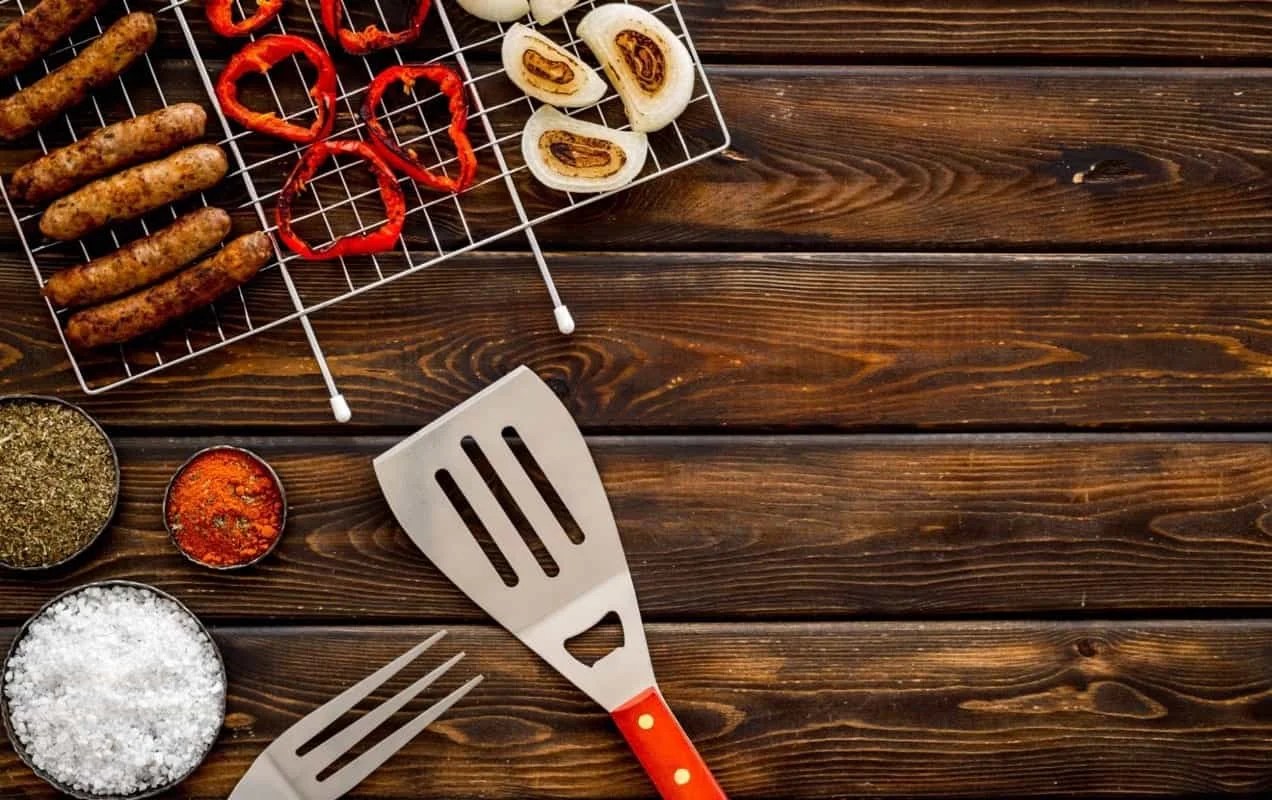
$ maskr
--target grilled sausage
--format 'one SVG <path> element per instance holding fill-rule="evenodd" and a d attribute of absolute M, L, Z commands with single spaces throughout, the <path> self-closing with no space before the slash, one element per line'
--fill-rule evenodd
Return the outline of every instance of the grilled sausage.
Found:
<path fill-rule="evenodd" d="M 68 63 L 13 96 L 0 100 L 0 138 L 12 140 L 30 134 L 68 109 L 84 100 L 90 91 L 115 79 L 153 44 L 157 31 L 155 18 L 148 13 L 138 12 L 123 17 Z"/>
<path fill-rule="evenodd" d="M 67 340 L 74 348 L 85 349 L 124 342 L 159 329 L 168 323 L 213 302 L 217 297 L 247 282 L 265 265 L 273 252 L 268 234 L 257 232 L 236 239 L 211 257 L 156 285 L 120 299 L 75 313 L 69 320 L 66 331 Z"/>
<path fill-rule="evenodd" d="M 207 117 L 205 110 L 197 103 L 182 103 L 99 129 L 80 141 L 55 150 L 19 168 L 10 179 L 10 189 L 14 195 L 31 203 L 41 203 L 62 195 L 94 179 L 132 165 L 163 156 L 184 145 L 201 138 L 205 132 Z"/>
<path fill-rule="evenodd" d="M 115 221 L 136 218 L 150 211 L 216 185 L 227 173 L 228 163 L 225 153 L 217 145 L 201 144 L 184 149 L 164 159 L 139 165 L 114 175 L 99 179 L 52 203 L 46 210 L 39 223 L 40 231 L 52 239 L 74 240 Z"/>
<path fill-rule="evenodd" d="M 0 31 L 0 79 L 15 74 L 48 52 L 60 40 L 70 35 L 74 29 L 91 17 L 104 5 L 105 0 L 44 0 L 35 7 Z"/>
<path fill-rule="evenodd" d="M 115 252 L 87 263 L 59 271 L 45 284 L 43 294 L 59 307 L 83 306 L 120 296 L 158 280 L 195 260 L 221 241 L 230 232 L 231 218 L 225 211 L 215 208 L 204 208 L 178 218 L 172 224 L 150 236 L 134 241 Z"/>

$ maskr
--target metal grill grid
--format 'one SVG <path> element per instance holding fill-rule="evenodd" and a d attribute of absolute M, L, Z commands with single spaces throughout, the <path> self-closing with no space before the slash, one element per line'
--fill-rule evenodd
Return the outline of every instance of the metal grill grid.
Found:
<path fill-rule="evenodd" d="M 120 347 L 114 375 L 99 354 L 87 370 L 82 355 L 67 350 L 80 383 L 89 394 L 102 392 L 286 322 L 300 319 L 340 418 L 343 403 L 308 320 L 310 313 L 520 232 L 526 236 L 564 331 L 571 326 L 532 227 L 614 194 L 580 196 L 543 189 L 529 175 L 520 153 L 521 129 L 538 104 L 514 88 L 497 62 L 499 45 L 508 25 L 463 20 L 457 27 L 449 16 L 448 0 L 435 0 L 430 19 L 439 19 L 446 44 L 426 61 L 451 65 L 464 76 L 470 108 L 468 131 L 479 159 L 476 185 L 458 195 L 433 193 L 404 178 L 401 182 L 408 199 L 407 223 L 396 251 L 372 257 L 293 265 L 297 256 L 278 250 L 276 260 L 239 293 L 232 313 L 236 326 L 226 330 L 227 300 L 210 310 L 213 336 L 192 336 L 190 323 L 164 333 L 165 346 L 140 355 L 136 346 Z M 675 0 L 648 7 L 687 44 L 698 71 L 693 101 L 681 120 L 650 138 L 650 162 L 635 184 L 647 182 L 723 151 L 729 144 L 728 130 Z M 294 221 L 317 244 L 347 233 L 372 231 L 385 221 L 378 207 L 378 190 L 357 160 L 333 159 L 310 183 L 307 192 L 313 209 L 298 208 Z M 228 179 L 244 188 L 236 207 L 254 209 L 262 228 L 274 232 L 273 207 L 284 179 L 304 149 L 238 129 L 226 120 L 213 100 L 233 167 Z M 447 117 L 430 122 L 429 106 L 445 99 L 438 91 L 380 111 L 380 117 L 402 145 L 426 152 L 433 171 L 454 170 L 455 158 L 448 155 Z M 357 112 L 370 79 L 386 64 L 406 62 L 401 48 L 362 58 L 346 56 L 333 42 L 326 42 L 338 66 L 338 118 L 333 138 L 367 137 Z M 285 61 L 265 76 L 265 96 L 279 116 L 293 121 L 314 113 L 313 103 L 297 87 L 308 83 L 299 58 L 293 58 L 296 79 L 291 92 L 274 81 L 291 80 Z M 5 201 L 15 219 L 40 283 L 54 266 L 45 263 L 45 250 L 61 246 L 31 235 L 38 214 L 17 215 L 6 194 Z M 573 31 L 573 23 L 604 0 L 587 0 L 544 31 L 587 63 L 595 63 Z M 210 100 L 214 81 L 198 49 L 189 13 L 181 0 L 161 9 L 172 13 L 184 34 Z M 628 128 L 620 101 L 612 89 L 597 105 L 565 112 L 617 128 Z M 144 71 L 161 105 L 168 105 L 149 57 L 118 83 L 129 114 L 154 110 L 135 107 L 129 88 Z M 327 41 L 312 3 L 306 5 L 309 26 L 275 21 L 266 31 L 288 32 Z M 252 314 L 252 294 L 286 292 L 291 308 Z M 78 51 L 92 39 L 72 43 L 47 59 L 43 68 Z M 377 1 L 371 18 L 384 28 L 391 27 L 384 6 Z M 347 24 L 366 25 L 365 17 L 346 10 Z M 81 243 L 81 261 L 100 255 Z M 95 126 L 106 121 L 94 97 Z M 64 314 L 49 306 L 60 332 Z M 0 0 L 0 7 L 13 2 L 21 12 L 23 0 Z M 110 242 L 116 247 L 125 240 L 112 231 Z M 73 139 L 77 133 L 69 114 L 66 123 Z M 185 345 L 174 353 L 168 339 Z M 40 145 L 45 152 L 51 147 L 41 134 Z M 288 97 L 306 98 L 289 107 Z"/>
<path fill-rule="evenodd" d="M 32 245 L 32 232 L 39 237 L 36 225 L 41 212 L 18 214 L 1 184 L 0 193 L 11 215 L 41 287 L 49 274 L 65 263 L 45 269 L 46 252 L 56 250 L 77 250 L 79 255 L 76 261 L 85 262 L 104 252 L 98 252 L 85 240 L 68 243 L 45 241 Z M 118 366 L 123 375 L 113 383 L 122 383 L 158 370 L 178 360 L 156 349 L 151 355 L 153 362 L 148 368 L 135 364 L 136 356 L 121 346 L 118 350 Z M 73 57 L 102 33 L 106 25 L 98 16 L 92 22 L 96 35 L 69 43 L 49 54 L 41 64 L 44 74 L 48 74 L 55 64 Z M 64 132 L 68 143 L 81 138 L 78 128 L 69 115 L 35 136 L 42 152 L 47 153 L 55 146 L 52 142 Z M 166 107 L 168 103 L 150 57 L 146 55 L 135 71 L 149 76 L 148 90 L 153 91 L 159 106 Z M 132 96 L 140 93 L 135 84 L 131 90 L 121 78 L 116 81 L 118 93 L 130 115 L 135 116 L 150 109 L 138 110 Z M 68 347 L 67 351 L 77 378 L 86 391 L 94 392 L 86 369 L 81 369 L 80 359 Z M 227 334 L 216 307 L 208 309 L 220 344 L 244 337 Z M 95 127 L 105 126 L 106 118 L 97 92 L 87 101 Z M 111 229 L 105 233 L 111 249 L 117 249 L 127 238 L 119 229 Z M 186 358 L 199 354 L 188 330 L 180 331 Z M 245 297 L 240 289 L 237 299 L 249 332 L 254 327 Z M 50 303 L 49 308 L 60 335 L 68 312 L 54 308 Z M 137 228 L 140 235 L 150 235 L 153 219 L 138 221 Z M 0 0 L 0 5 L 12 3 L 18 14 L 26 12 L 22 0 Z M 174 219 L 179 215 L 174 207 L 160 213 Z M 22 88 L 20 76 L 11 80 L 14 90 Z M 208 205 L 207 195 L 201 193 L 196 199 L 199 204 Z M 132 12 L 127 0 L 122 0 L 123 13 Z M 95 389 L 102 392 L 108 386 Z"/>

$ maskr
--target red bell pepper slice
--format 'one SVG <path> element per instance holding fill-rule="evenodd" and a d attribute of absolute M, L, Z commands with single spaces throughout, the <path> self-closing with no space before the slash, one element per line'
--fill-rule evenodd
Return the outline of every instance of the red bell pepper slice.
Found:
<path fill-rule="evenodd" d="M 254 14 L 237 23 L 233 21 L 233 0 L 206 0 L 205 12 L 211 28 L 219 35 L 227 38 L 246 36 L 260 29 L 277 17 L 284 5 L 284 0 L 258 0 L 257 9 Z"/>
<path fill-rule="evenodd" d="M 226 116 L 251 130 L 298 144 L 308 144 L 325 138 L 330 135 L 336 116 L 337 79 L 334 65 L 330 57 L 322 47 L 312 40 L 293 35 L 269 35 L 249 43 L 232 57 L 216 83 L 216 96 Z M 238 82 L 251 72 L 263 74 L 292 54 L 302 56 L 317 69 L 317 78 L 308 93 L 316 105 L 316 117 L 308 127 L 290 123 L 273 112 L 253 111 L 240 101 Z"/>
<path fill-rule="evenodd" d="M 371 255 L 390 249 L 395 245 L 403 229 L 406 211 L 405 199 L 397 178 L 389 166 L 366 142 L 359 140 L 322 140 L 308 148 L 284 185 L 277 204 L 276 217 L 279 237 L 286 246 L 305 260 L 329 260 L 351 255 Z M 384 225 L 372 232 L 351 234 L 315 248 L 306 242 L 293 229 L 293 206 L 296 198 L 330 156 L 336 153 L 355 156 L 367 162 L 376 176 L 387 219 Z"/>
<path fill-rule="evenodd" d="M 341 0 L 321 0 L 320 6 L 322 23 L 328 34 L 337 40 L 345 51 L 353 55 L 363 55 L 378 50 L 397 46 L 415 41 L 420 35 L 431 5 L 431 0 L 417 0 L 413 13 L 407 27 L 397 32 L 383 31 L 373 24 L 359 31 L 355 31 L 342 27 L 344 9 Z"/>
<path fill-rule="evenodd" d="M 468 118 L 463 79 L 451 68 L 436 64 L 414 65 L 408 64 L 389 67 L 374 77 L 367 91 L 360 115 L 370 133 L 372 146 L 393 166 L 419 183 L 439 191 L 458 193 L 473 185 L 477 169 L 477 158 L 466 131 Z M 457 151 L 458 176 L 454 178 L 429 171 L 414 149 L 401 147 L 391 132 L 387 130 L 378 116 L 378 109 L 388 88 L 399 82 L 404 85 L 407 93 L 413 92 L 415 81 L 425 79 L 434 83 L 449 100 L 450 122 L 449 135 Z"/>

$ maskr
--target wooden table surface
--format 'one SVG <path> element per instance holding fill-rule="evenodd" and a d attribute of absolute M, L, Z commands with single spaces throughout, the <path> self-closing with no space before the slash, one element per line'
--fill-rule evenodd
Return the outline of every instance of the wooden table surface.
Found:
<path fill-rule="evenodd" d="M 359 798 L 653 798 L 653 792 L 605 715 L 477 610 L 412 547 L 379 496 L 370 457 L 523 362 L 547 379 L 588 433 L 623 535 L 665 693 L 732 798 L 1098 796 L 1272 793 L 1272 38 L 1272 5 L 1258 2 L 1055 0 L 1006 3 L 682 0 L 735 138 L 727 154 L 545 226 L 539 234 L 581 328 L 571 339 L 556 334 L 528 254 L 498 250 L 461 258 L 314 318 L 356 418 L 335 426 L 299 328 L 290 325 L 102 397 L 81 397 L 11 226 L 0 222 L 0 392 L 54 393 L 82 403 L 118 437 L 124 492 L 117 523 L 91 555 L 48 577 L 0 580 L 0 614 L 9 632 L 53 594 L 83 582 L 119 577 L 149 582 L 182 598 L 215 630 L 232 679 L 227 727 L 209 762 L 172 797 L 222 798 L 268 741 L 340 688 L 442 625 L 489 681 L 352 795 Z M 286 483 L 292 510 L 286 541 L 260 567 L 232 576 L 199 571 L 174 552 L 161 528 L 160 496 L 175 466 L 208 443 L 245 444 L 270 458 Z M 167 26 L 157 47 L 159 74 L 174 91 L 197 94 L 178 33 Z M 0 797 L 52 797 L 7 748 L 0 752 Z M 32 154 L 22 146 L 0 151 L 3 174 Z"/>

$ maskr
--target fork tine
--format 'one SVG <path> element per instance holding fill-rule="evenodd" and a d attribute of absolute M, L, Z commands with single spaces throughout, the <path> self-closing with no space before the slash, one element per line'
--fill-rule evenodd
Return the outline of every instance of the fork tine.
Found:
<path fill-rule="evenodd" d="M 388 700 L 349 725 L 300 759 L 302 766 L 316 775 L 353 747 L 463 659 L 465 654 L 459 653 Z"/>
<path fill-rule="evenodd" d="M 320 784 L 324 791 L 333 791 L 332 797 L 342 796 L 350 791 L 472 690 L 483 681 L 484 676 L 478 675 L 423 712 Z"/>
<path fill-rule="evenodd" d="M 288 749 L 292 756 L 301 746 L 319 734 L 328 726 L 354 707 L 363 699 L 446 635 L 447 631 L 441 630 L 372 674 L 363 679 L 305 717 L 282 734 L 277 741 Z"/>

